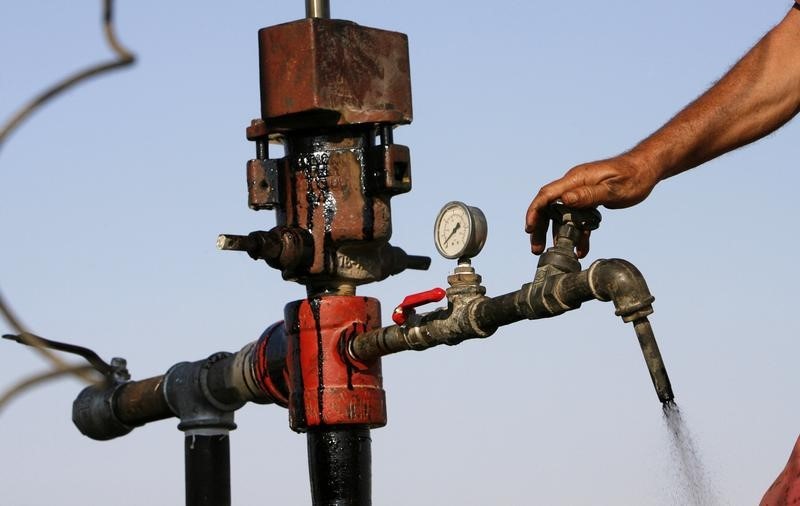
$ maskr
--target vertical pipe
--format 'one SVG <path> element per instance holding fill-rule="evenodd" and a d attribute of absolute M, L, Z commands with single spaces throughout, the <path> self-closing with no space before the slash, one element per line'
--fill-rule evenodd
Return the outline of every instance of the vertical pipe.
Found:
<path fill-rule="evenodd" d="M 674 400 L 674 395 L 668 375 L 651 326 L 647 318 L 644 317 L 634 321 L 634 328 L 642 350 L 651 379 L 659 399 L 663 404 Z"/>
<path fill-rule="evenodd" d="M 231 506 L 230 469 L 230 445 L 228 432 L 210 435 L 193 433 L 187 433 L 185 440 L 185 468 L 186 506 Z"/>
<path fill-rule="evenodd" d="M 319 18 L 330 19 L 330 4 L 329 0 L 306 0 L 306 18 Z"/>
<path fill-rule="evenodd" d="M 379 129 L 379 136 L 381 145 L 390 145 L 394 143 L 393 138 L 393 132 L 392 125 L 381 125 Z"/>
<path fill-rule="evenodd" d="M 310 429 L 307 434 L 309 466 L 313 506 L 371 506 L 371 440 L 369 430 L 366 426 L 353 426 L 345 428 L 320 428 Z"/>

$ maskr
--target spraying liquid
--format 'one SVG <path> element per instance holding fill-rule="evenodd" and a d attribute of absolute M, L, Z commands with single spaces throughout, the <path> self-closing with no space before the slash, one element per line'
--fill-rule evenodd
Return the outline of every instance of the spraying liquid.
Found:
<path fill-rule="evenodd" d="M 684 421 L 677 405 L 672 401 L 663 402 L 664 421 L 670 434 L 671 454 L 678 472 L 679 485 L 675 493 L 681 504 L 700 506 L 719 505 L 719 501 L 707 477 L 705 470 L 690 433 Z"/>

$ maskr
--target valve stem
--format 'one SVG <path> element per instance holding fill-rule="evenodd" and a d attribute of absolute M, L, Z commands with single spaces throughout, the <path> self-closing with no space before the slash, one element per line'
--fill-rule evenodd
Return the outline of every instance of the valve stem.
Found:
<path fill-rule="evenodd" d="M 252 243 L 251 239 L 247 236 L 227 234 L 220 234 L 217 239 L 216 245 L 219 250 L 224 250 L 247 251 Z"/>

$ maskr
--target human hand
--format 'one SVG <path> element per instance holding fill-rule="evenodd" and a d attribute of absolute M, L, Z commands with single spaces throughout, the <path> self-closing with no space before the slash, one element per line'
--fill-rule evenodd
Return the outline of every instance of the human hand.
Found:
<path fill-rule="evenodd" d="M 538 255 L 544 251 L 549 220 L 546 207 L 557 200 L 561 200 L 567 206 L 579 208 L 593 207 L 602 205 L 610 209 L 630 207 L 645 199 L 659 180 L 656 174 L 627 155 L 621 155 L 610 159 L 579 165 L 569 170 L 563 177 L 544 186 L 540 189 L 527 210 L 525 231 L 531 235 L 531 251 Z M 577 253 L 579 258 L 585 257 L 589 249 L 589 232 L 585 232 L 577 245 Z"/>

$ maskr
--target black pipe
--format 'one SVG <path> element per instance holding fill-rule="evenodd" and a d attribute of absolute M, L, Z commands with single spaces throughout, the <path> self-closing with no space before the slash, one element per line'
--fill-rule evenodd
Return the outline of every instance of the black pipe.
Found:
<path fill-rule="evenodd" d="M 521 320 L 526 318 L 518 303 L 520 296 L 520 290 L 495 297 L 483 299 L 477 303 L 474 314 L 476 324 L 486 330 L 495 329 Z"/>
<path fill-rule="evenodd" d="M 231 502 L 230 473 L 230 443 L 228 434 L 200 435 L 187 434 L 185 438 L 185 472 L 186 506 L 230 506 Z"/>
<path fill-rule="evenodd" d="M 331 427 L 310 429 L 307 434 L 309 469 L 311 485 L 312 504 L 316 506 L 369 506 L 371 502 L 371 441 L 369 429 L 363 426 Z"/>
<path fill-rule="evenodd" d="M 669 402 L 674 400 L 674 395 L 668 375 L 651 326 L 647 318 L 645 317 L 634 321 L 634 327 L 654 387 L 657 393 L 659 400 L 663 403 Z"/>

